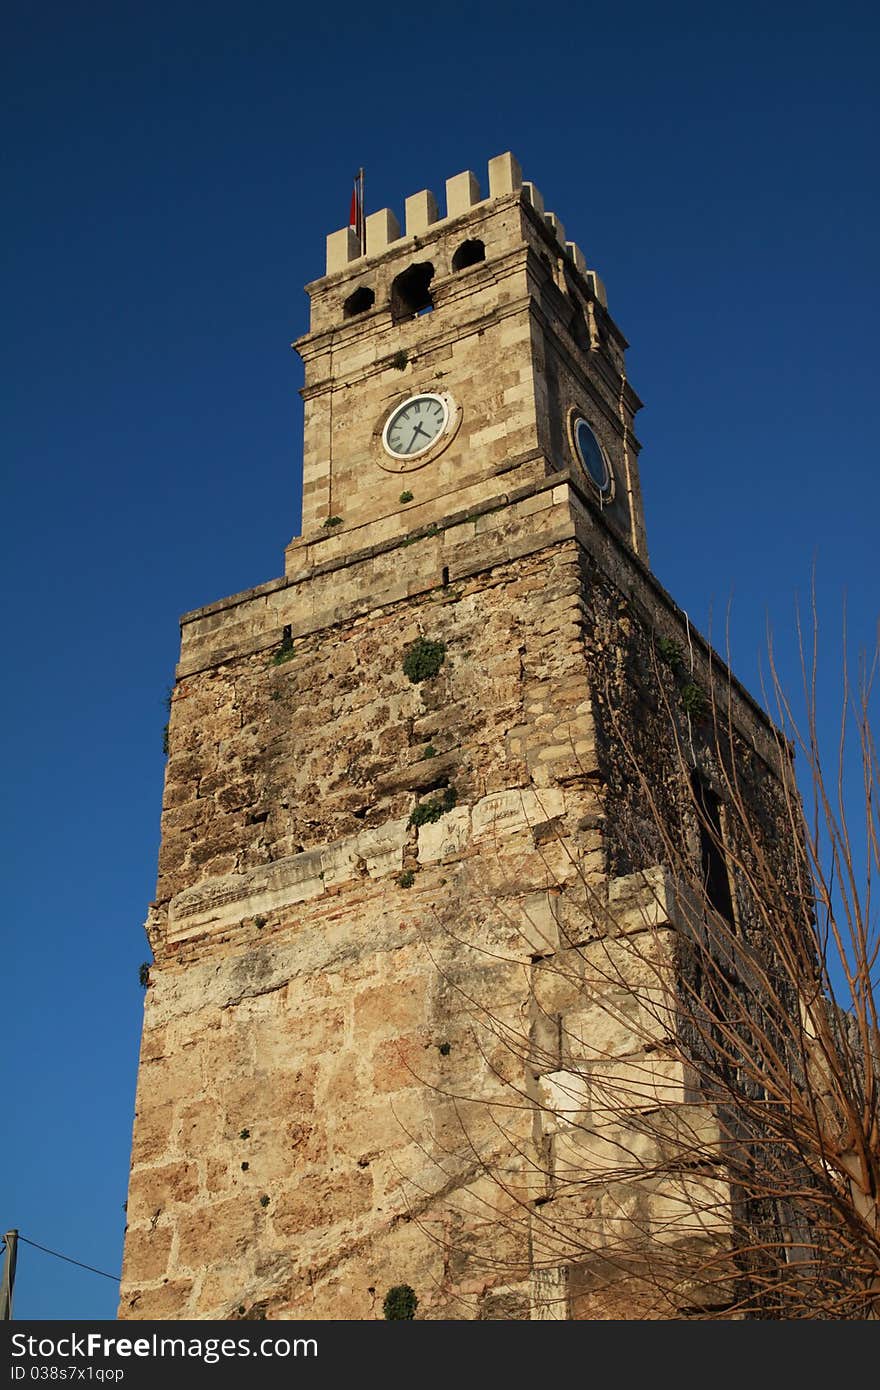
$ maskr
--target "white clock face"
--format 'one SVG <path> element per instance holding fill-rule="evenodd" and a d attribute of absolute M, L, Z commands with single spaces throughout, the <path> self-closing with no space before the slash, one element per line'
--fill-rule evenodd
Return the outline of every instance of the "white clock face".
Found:
<path fill-rule="evenodd" d="M 436 441 L 446 428 L 449 418 L 449 411 L 446 401 L 440 396 L 433 394 L 422 394 L 411 398 L 395 409 L 385 424 L 382 439 L 385 450 L 395 458 L 406 459 L 413 458 L 425 452 Z"/>

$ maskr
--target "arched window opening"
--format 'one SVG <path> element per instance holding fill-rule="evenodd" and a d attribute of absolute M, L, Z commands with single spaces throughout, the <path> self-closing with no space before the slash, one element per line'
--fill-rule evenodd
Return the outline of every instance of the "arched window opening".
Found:
<path fill-rule="evenodd" d="M 391 303 L 392 321 L 398 322 L 432 310 L 434 305 L 430 289 L 430 283 L 434 274 L 434 267 L 429 263 L 419 263 L 411 266 L 395 278 L 391 287 Z"/>
<path fill-rule="evenodd" d="M 365 286 L 357 288 L 344 302 L 343 309 L 343 318 L 350 318 L 363 313 L 372 308 L 375 302 L 375 291 Z"/>
<path fill-rule="evenodd" d="M 707 903 L 727 921 L 733 925 L 734 915 L 729 876 L 726 859 L 724 834 L 719 800 L 694 771 L 691 777 L 692 790 L 698 817 L 699 829 L 701 877 Z"/>
<path fill-rule="evenodd" d="M 485 245 L 480 239 L 468 239 L 455 252 L 452 259 L 452 270 L 457 272 L 476 264 L 485 261 Z"/>
<path fill-rule="evenodd" d="M 573 308 L 569 327 L 572 336 L 577 346 L 584 350 L 588 350 L 591 346 L 589 330 L 583 310 L 576 304 Z"/>

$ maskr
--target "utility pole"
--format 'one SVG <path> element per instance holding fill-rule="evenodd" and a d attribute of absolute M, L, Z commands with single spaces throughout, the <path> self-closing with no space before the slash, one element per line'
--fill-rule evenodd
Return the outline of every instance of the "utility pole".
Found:
<path fill-rule="evenodd" d="M 18 1229 L 13 1229 L 5 1232 L 5 1254 L 2 1281 L 0 1288 L 0 1320 L 12 1320 L 12 1298 L 17 1257 Z"/>

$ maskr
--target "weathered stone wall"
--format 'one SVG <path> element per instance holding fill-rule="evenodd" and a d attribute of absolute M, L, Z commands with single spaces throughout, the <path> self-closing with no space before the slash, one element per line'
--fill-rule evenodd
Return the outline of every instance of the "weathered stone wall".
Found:
<path fill-rule="evenodd" d="M 789 1019 L 797 1015 L 799 999 L 778 957 L 778 933 L 797 923 L 810 940 L 796 837 L 798 806 L 790 748 L 703 640 L 654 588 L 631 583 L 633 564 L 614 565 L 594 540 L 581 551 L 596 753 L 603 793 L 602 829 L 609 889 L 604 941 L 586 943 L 579 953 L 587 965 L 595 957 L 604 988 L 600 1008 L 562 1018 L 563 1037 L 573 1024 L 591 1059 L 556 1085 L 565 1095 L 583 1093 L 583 1076 L 611 1078 L 611 1100 L 593 1097 L 576 1118 L 577 1140 L 567 1139 L 567 1174 L 579 1154 L 579 1198 L 590 1184 L 597 1189 L 589 1232 L 580 1236 L 584 1258 L 573 1263 L 567 1289 L 569 1316 L 620 1317 L 633 1296 L 642 1316 L 669 1316 L 676 1303 L 691 1310 L 734 1302 L 733 1287 L 768 1287 L 776 1279 L 781 1217 L 775 1201 L 750 1195 L 730 1175 L 739 1172 L 735 1139 L 746 1120 L 732 1096 L 758 1101 L 750 1123 L 758 1139 L 763 1088 L 759 1048 L 745 1068 L 713 1044 L 713 1017 L 726 1007 L 748 1040 L 747 1018 L 783 1051 L 793 1046 Z M 722 848 L 730 884 L 732 917 L 728 923 L 709 908 L 699 881 L 700 819 L 691 784 L 691 772 L 718 797 Z M 658 1002 L 654 969 L 644 968 L 661 950 L 678 992 Z M 633 1257 L 640 1243 L 649 1253 L 652 1279 L 640 1282 Z M 658 1091 L 672 1112 L 659 1123 L 651 1102 Z M 639 1156 L 629 1174 L 621 1171 L 620 1154 Z M 703 1282 L 692 1272 L 702 1261 L 714 1274 Z M 722 1267 L 717 1252 L 725 1242 L 735 1255 Z M 725 1103 L 712 1112 L 703 1103 L 710 1092 Z M 626 951 L 608 945 L 622 932 L 629 938 Z M 695 951 L 690 944 L 696 932 L 705 944 Z M 717 1135 L 715 1166 L 708 1133 Z"/>
<path fill-rule="evenodd" d="M 576 828 L 596 799 L 575 758 L 589 765 L 591 741 L 588 687 L 581 657 L 576 546 L 542 548 L 486 572 L 296 638 L 289 659 L 279 661 L 278 628 L 272 646 L 181 676 L 173 701 L 158 893 L 150 928 L 156 956 L 148 997 L 137 1105 L 122 1314 L 126 1316 L 229 1316 L 256 1303 L 277 1315 L 372 1317 L 388 1285 L 412 1283 L 426 1316 L 488 1316 L 496 1297 L 509 1312 L 509 1274 L 473 1271 L 464 1252 L 486 1225 L 486 1212 L 447 1211 L 431 1199 L 441 1187 L 472 1188 L 480 1174 L 469 1144 L 499 1148 L 482 1104 L 501 1083 L 469 1038 L 469 1012 L 478 1006 L 521 1021 L 528 1004 L 528 944 L 519 928 L 525 916 L 540 925 L 549 917 L 547 890 L 566 878 L 569 857 L 600 871 L 596 837 Z M 418 634 L 446 643 L 446 660 L 435 678 L 413 685 L 401 670 L 405 649 Z M 412 808 L 453 788 L 458 803 L 438 820 L 409 827 Z M 442 1246 L 417 1220 L 422 1209 L 459 1232 Z M 473 1101 L 467 1140 L 446 1089 Z M 402 566 L 416 546 L 395 556 Z"/>
<path fill-rule="evenodd" d="M 658 820 L 685 841 L 696 843 L 696 815 L 686 783 L 687 768 L 694 769 L 724 800 L 733 765 L 744 801 L 754 810 L 750 821 L 770 852 L 782 853 L 786 805 L 782 776 L 789 754 L 763 714 L 684 616 L 652 586 L 633 586 L 625 581 L 629 565 L 613 567 L 585 548 L 581 553 L 586 617 L 585 639 L 590 655 L 600 762 L 607 785 L 607 826 L 610 872 L 626 875 L 663 859 Z M 777 867 L 781 877 L 791 868 L 782 856 Z M 732 836 L 742 832 L 733 818 L 727 828 Z M 728 750 L 724 768 L 718 757 Z"/>
<path fill-rule="evenodd" d="M 634 414 L 641 404 L 626 380 L 624 365 L 625 341 L 606 312 L 576 284 L 563 257 L 554 257 L 552 264 L 546 250 L 532 259 L 533 354 L 540 447 L 554 468 L 571 468 L 586 492 L 592 493 L 591 484 L 585 477 L 572 440 L 572 421 L 574 414 L 586 414 L 606 456 L 614 481 L 613 495 L 603 503 L 603 517 L 644 561 L 648 557 L 637 463 L 640 446 L 634 431 Z"/>
<path fill-rule="evenodd" d="M 629 681 L 626 649 L 681 620 L 657 586 L 565 481 L 544 485 L 473 520 L 460 518 L 422 541 L 339 561 L 192 616 L 187 622 L 171 718 L 158 891 L 148 924 L 156 958 L 146 1002 L 120 1316 L 378 1317 L 389 1286 L 409 1282 L 426 1317 L 608 1316 L 609 1294 L 568 1288 L 560 1303 L 546 1297 L 553 1271 L 604 1240 L 620 1187 L 575 1208 L 564 1178 L 609 1078 L 634 1090 L 633 1113 L 671 1103 L 699 1116 L 691 1081 L 669 1045 L 669 1029 L 640 1016 L 631 991 L 643 958 L 663 942 L 663 918 L 623 850 L 632 793 L 615 777 L 619 753 L 603 709 L 613 671 L 635 734 L 647 706 Z M 403 672 L 403 654 L 418 635 L 445 643 L 445 659 L 436 676 L 414 685 Z M 616 924 L 612 935 L 654 932 L 608 962 L 606 903 Z M 415 806 L 448 797 L 456 802 L 435 820 L 409 824 Z M 636 1193 L 648 1223 L 669 1193 L 646 1197 L 643 1182 Z M 748 703 L 737 695 L 739 717 L 759 726 Z M 665 769 L 658 723 L 652 766 Z"/>

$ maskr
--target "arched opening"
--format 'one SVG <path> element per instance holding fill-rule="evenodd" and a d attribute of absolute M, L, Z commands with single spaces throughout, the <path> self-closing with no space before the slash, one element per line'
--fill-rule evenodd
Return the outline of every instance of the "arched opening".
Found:
<path fill-rule="evenodd" d="M 579 305 L 575 304 L 573 308 L 569 328 L 572 337 L 578 347 L 588 351 L 591 345 L 589 331 L 584 312 Z"/>
<path fill-rule="evenodd" d="M 725 840 L 719 799 L 706 785 L 697 773 L 693 772 L 691 776 L 692 791 L 698 817 L 702 884 L 708 904 L 729 923 L 735 923 L 730 883 L 725 851 Z"/>
<path fill-rule="evenodd" d="M 419 263 L 411 266 L 395 278 L 391 286 L 391 305 L 392 321 L 397 322 L 431 310 L 434 306 L 429 284 L 434 276 L 434 266 L 429 263 Z"/>
<path fill-rule="evenodd" d="M 363 313 L 372 308 L 375 302 L 375 291 L 365 286 L 357 288 L 344 302 L 343 309 L 343 318 L 350 318 Z"/>
<path fill-rule="evenodd" d="M 452 257 L 452 270 L 457 272 L 475 264 L 485 261 L 485 245 L 480 239 L 469 239 L 462 243 Z"/>

